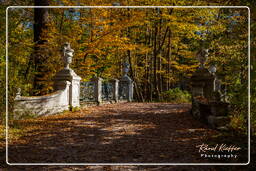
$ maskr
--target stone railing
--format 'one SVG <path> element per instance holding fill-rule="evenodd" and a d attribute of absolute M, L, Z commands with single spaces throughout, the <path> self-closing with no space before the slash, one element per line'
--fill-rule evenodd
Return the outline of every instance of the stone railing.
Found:
<path fill-rule="evenodd" d="M 125 102 L 123 101 L 131 102 L 133 99 L 133 81 L 127 76 L 123 76 L 120 80 L 116 79 L 114 79 L 106 81 L 99 77 L 95 77 L 90 80 L 91 81 L 85 82 L 81 82 L 80 97 L 80 103 L 86 106 L 96 104 L 110 103 Z"/>
<path fill-rule="evenodd" d="M 37 115 L 41 115 L 52 114 L 64 111 L 76 107 L 80 107 L 80 103 L 86 106 L 93 104 L 98 105 L 105 103 L 115 103 L 121 101 L 127 101 L 129 102 L 133 100 L 133 82 L 127 74 L 129 65 L 126 62 L 124 69 L 124 76 L 120 80 L 114 79 L 109 81 L 105 81 L 101 78 L 94 77 L 88 82 L 84 82 L 80 83 L 81 78 L 68 66 L 72 61 L 73 54 L 74 50 L 71 48 L 69 43 L 64 44 L 63 56 L 64 64 L 64 68 L 57 73 L 53 79 L 54 83 L 54 93 L 42 96 L 38 96 L 28 97 L 21 96 L 21 91 L 20 88 L 15 99 L 14 111 L 14 115 L 19 116 L 26 113 Z"/>
<path fill-rule="evenodd" d="M 17 95 L 15 99 L 15 107 L 14 112 L 17 118 L 20 115 L 24 114 L 41 115 L 52 114 L 64 111 L 65 110 L 69 110 L 69 100 L 70 84 L 72 84 L 68 81 L 66 81 L 64 86 L 62 90 L 59 90 L 51 94 L 46 95 L 42 96 L 26 97 L 20 96 L 20 92 L 17 93 Z"/>

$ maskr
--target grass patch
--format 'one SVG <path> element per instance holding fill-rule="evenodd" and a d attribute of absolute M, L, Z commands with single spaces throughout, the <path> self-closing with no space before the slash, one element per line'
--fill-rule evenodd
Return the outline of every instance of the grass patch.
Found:
<path fill-rule="evenodd" d="M 171 89 L 167 91 L 161 93 L 161 100 L 162 98 L 161 102 L 167 102 L 184 103 L 190 103 L 191 101 L 191 94 L 189 92 L 180 90 L 179 88 L 173 88 L 175 89 Z"/>

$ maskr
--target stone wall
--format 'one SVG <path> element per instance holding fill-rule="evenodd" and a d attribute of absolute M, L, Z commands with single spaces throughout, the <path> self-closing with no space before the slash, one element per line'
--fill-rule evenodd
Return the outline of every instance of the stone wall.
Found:
<path fill-rule="evenodd" d="M 69 81 L 65 81 L 65 86 L 61 89 L 51 94 L 46 95 L 42 96 L 37 96 L 25 97 L 21 96 L 18 94 L 15 99 L 14 111 L 14 115 L 18 118 L 18 115 L 29 114 L 37 115 L 37 116 L 57 113 L 62 112 L 66 110 L 69 110 L 69 97 L 70 87 L 71 83 Z"/>

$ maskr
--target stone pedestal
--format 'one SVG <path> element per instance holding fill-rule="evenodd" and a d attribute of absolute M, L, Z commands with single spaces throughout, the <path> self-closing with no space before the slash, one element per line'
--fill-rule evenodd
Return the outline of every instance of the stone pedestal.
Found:
<path fill-rule="evenodd" d="M 95 83 L 94 91 L 95 95 L 95 99 L 98 104 L 100 105 L 102 102 L 102 81 L 103 79 L 99 77 L 95 77 L 90 80 Z"/>
<path fill-rule="evenodd" d="M 193 97 L 200 96 L 207 98 L 209 100 L 211 100 L 213 96 L 214 88 L 214 83 L 215 79 L 214 75 L 209 72 L 206 68 L 199 68 L 193 75 L 191 78 L 192 94 Z"/>
<path fill-rule="evenodd" d="M 221 101 L 221 96 L 220 92 L 221 84 L 220 80 L 218 80 L 214 74 L 210 73 L 207 69 L 203 68 L 199 68 L 193 75 L 191 78 L 192 92 L 192 114 L 198 119 L 208 124 L 211 128 L 218 129 L 226 129 L 229 121 L 229 118 L 227 117 L 228 113 L 228 105 L 230 104 Z"/>
<path fill-rule="evenodd" d="M 193 82 L 192 85 L 192 94 L 194 97 L 199 96 L 204 96 L 203 89 L 203 88 L 205 85 L 205 83 L 201 82 Z"/>
<path fill-rule="evenodd" d="M 221 81 L 217 79 L 217 77 L 215 74 L 216 70 L 216 66 L 212 65 L 209 69 L 204 68 L 204 63 L 206 62 L 208 55 L 208 50 L 201 50 L 198 54 L 198 59 L 200 63 L 200 67 L 196 71 L 191 78 L 192 106 L 191 113 L 198 119 L 206 123 L 215 129 L 227 129 L 227 125 L 229 121 L 228 115 L 228 103 L 221 102 Z"/>
<path fill-rule="evenodd" d="M 125 75 L 119 80 L 119 86 L 122 86 L 120 87 L 124 86 L 126 87 L 125 90 L 127 92 L 123 92 L 127 95 L 126 96 L 127 99 L 130 103 L 133 99 L 133 82 L 131 78 L 129 76 Z"/>
<path fill-rule="evenodd" d="M 54 78 L 54 88 L 55 90 L 59 90 L 63 88 L 65 81 L 70 81 L 71 83 L 69 91 L 69 105 L 72 107 L 79 107 L 80 105 L 79 98 L 80 100 L 80 83 L 81 77 L 78 76 L 73 70 L 69 68 L 65 68 L 58 72 Z"/>

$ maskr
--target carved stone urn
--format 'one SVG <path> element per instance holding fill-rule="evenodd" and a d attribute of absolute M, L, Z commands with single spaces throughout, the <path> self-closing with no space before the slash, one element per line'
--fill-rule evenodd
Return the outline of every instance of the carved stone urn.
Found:
<path fill-rule="evenodd" d="M 209 53 L 209 50 L 207 49 L 201 49 L 197 54 L 197 59 L 200 63 L 200 67 L 198 68 L 203 69 L 205 65 L 206 60 L 207 61 Z"/>
<path fill-rule="evenodd" d="M 130 69 L 129 66 L 130 68 L 130 64 L 126 62 L 122 65 L 124 66 L 123 70 L 124 74 L 124 76 L 128 76 L 127 75 Z"/>
<path fill-rule="evenodd" d="M 71 50 L 70 43 L 66 42 L 64 45 L 63 53 L 64 53 L 63 57 L 64 63 L 64 67 L 65 69 L 69 69 L 69 64 L 73 63 L 72 62 L 72 59 L 74 51 L 72 48 Z"/>

